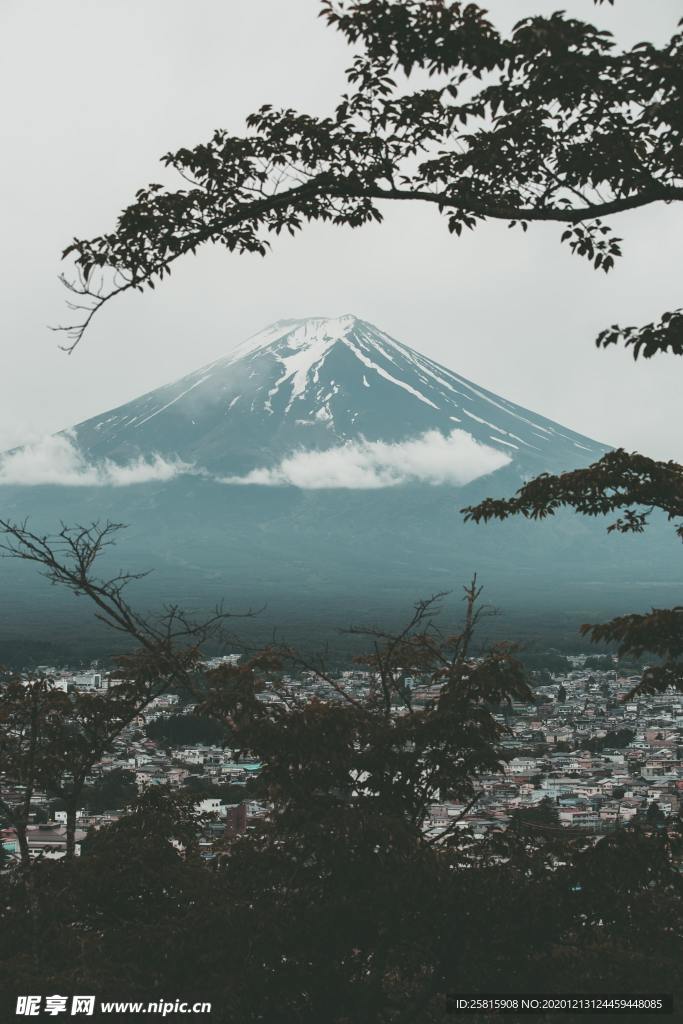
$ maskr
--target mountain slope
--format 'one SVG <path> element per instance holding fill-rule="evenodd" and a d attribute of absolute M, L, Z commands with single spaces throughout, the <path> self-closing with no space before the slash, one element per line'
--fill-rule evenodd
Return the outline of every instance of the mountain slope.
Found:
<path fill-rule="evenodd" d="M 445 436 L 457 429 L 513 461 L 524 475 L 545 470 L 566 469 L 598 457 L 606 448 L 481 388 L 353 316 L 279 321 L 236 349 L 233 353 L 181 379 L 74 428 L 79 447 L 92 459 L 107 457 L 122 461 L 153 452 L 192 463 L 214 473 L 236 475 L 268 464 L 299 448 L 323 450 L 362 439 L 372 442 L 399 443 L 436 429 Z"/>
<path fill-rule="evenodd" d="M 577 623 L 670 600 L 670 588 L 677 584 L 678 549 L 669 530 L 655 528 L 642 537 L 606 535 L 604 523 L 565 513 L 545 522 L 512 521 L 481 526 L 463 523 L 460 509 L 485 497 L 509 494 L 532 475 L 570 469 L 597 459 L 607 448 L 477 386 L 353 316 L 280 321 L 214 363 L 51 439 L 47 454 L 33 460 L 29 449 L 0 458 L 0 502 L 4 516 L 20 520 L 28 516 L 37 530 L 106 518 L 131 525 L 117 549 L 107 554 L 103 569 L 156 570 L 137 586 L 138 601 L 151 608 L 164 599 L 204 608 L 223 598 L 232 609 L 267 606 L 261 617 L 238 622 L 239 632 L 265 637 L 277 626 L 294 639 L 353 621 L 398 619 L 418 596 L 461 586 L 476 571 L 490 601 L 505 608 L 504 632 L 510 636 L 553 628 L 574 634 Z M 91 625 L 84 629 L 83 605 L 45 585 L 27 566 L 4 561 L 0 567 L 0 661 L 13 661 L 12 651 L 34 650 L 39 636 L 49 649 L 71 651 L 95 640 Z"/>

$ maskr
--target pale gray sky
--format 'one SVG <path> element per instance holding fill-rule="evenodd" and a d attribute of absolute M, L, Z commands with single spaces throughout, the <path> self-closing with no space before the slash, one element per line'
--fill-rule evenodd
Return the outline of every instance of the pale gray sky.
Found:
<path fill-rule="evenodd" d="M 2 371 L 0 375 L 0 449 L 80 421 L 213 360 L 268 323 L 281 318 L 353 312 L 478 383 L 589 436 L 659 457 L 683 459 L 680 416 L 683 361 L 666 356 L 637 366 L 625 352 L 595 350 L 594 335 L 609 323 L 641 323 L 682 304 L 683 210 L 662 207 L 621 216 L 617 226 L 625 241 L 625 257 L 611 277 L 596 273 L 558 244 L 559 226 L 532 228 L 526 237 L 495 224 L 457 241 L 434 211 L 418 207 L 386 208 L 386 224 L 353 231 L 313 225 L 295 239 L 276 240 L 267 259 L 207 250 L 177 268 L 170 280 L 150 294 L 127 296 L 104 310 L 79 349 L 67 358 L 46 325 L 69 319 L 57 277 L 60 251 L 73 237 L 105 232 L 139 186 L 161 179 L 158 158 L 169 149 L 204 141 L 217 126 L 241 133 L 245 115 L 265 101 L 325 115 L 343 88 L 349 53 L 341 37 L 318 20 L 316 0 L 1 0 L 0 29 L 4 42 L 0 84 L 4 96 L 2 186 Z M 622 42 L 664 41 L 681 15 L 680 0 L 621 0 L 596 10 L 590 0 L 493 0 L 487 5 L 503 27 L 529 13 L 561 7 L 614 28 Z"/>

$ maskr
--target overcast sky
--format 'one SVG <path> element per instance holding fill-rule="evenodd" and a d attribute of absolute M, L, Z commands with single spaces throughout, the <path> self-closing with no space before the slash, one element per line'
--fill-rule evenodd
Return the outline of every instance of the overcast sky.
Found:
<path fill-rule="evenodd" d="M 608 278 L 559 247 L 559 226 L 532 227 L 526 237 L 493 224 L 457 241 L 433 209 L 387 207 L 385 224 L 355 231 L 313 226 L 294 239 L 277 240 L 269 257 L 240 257 L 209 249 L 175 268 L 172 278 L 154 292 L 124 297 L 104 309 L 79 349 L 68 358 L 47 326 L 69 318 L 58 279 L 60 251 L 73 237 L 105 232 L 139 186 L 161 179 L 158 158 L 170 149 L 204 141 L 217 126 L 241 133 L 245 115 L 266 101 L 321 115 L 330 112 L 342 88 L 350 53 L 339 36 L 318 20 L 315 0 L 1 0 L 0 29 L 4 43 L 0 77 L 3 98 L 2 347 L 0 382 L 0 449 L 70 425 L 135 397 L 222 355 L 264 325 L 281 318 L 353 312 L 481 385 L 600 441 L 638 449 L 656 457 L 683 459 L 680 414 L 683 361 L 668 357 L 635 366 L 629 354 L 612 349 L 598 353 L 592 341 L 599 330 L 615 322 L 640 324 L 682 304 L 683 210 L 661 207 L 620 216 L 616 224 L 625 241 L 625 258 Z M 561 7 L 612 28 L 626 45 L 645 38 L 661 43 L 671 34 L 681 13 L 680 0 L 622 0 L 596 10 L 590 0 L 493 0 L 487 5 L 503 28 L 525 14 Z"/>

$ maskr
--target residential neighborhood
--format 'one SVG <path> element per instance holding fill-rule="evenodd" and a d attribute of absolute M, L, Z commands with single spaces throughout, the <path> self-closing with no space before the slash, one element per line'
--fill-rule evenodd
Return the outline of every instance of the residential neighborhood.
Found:
<path fill-rule="evenodd" d="M 546 678 L 535 686 L 535 701 L 500 707 L 494 714 L 502 730 L 500 770 L 478 776 L 476 798 L 468 804 L 450 800 L 445 792 L 430 808 L 424 827 L 432 839 L 466 827 L 475 838 L 507 829 L 512 821 L 530 813 L 527 826 L 543 830 L 579 829 L 596 836 L 630 825 L 679 831 L 683 796 L 683 695 L 677 692 L 629 697 L 640 677 L 621 674 L 617 666 L 587 667 L 585 655 L 572 657 L 569 671 Z M 156 697 L 114 741 L 110 753 L 95 766 L 85 788 L 89 796 L 77 813 L 76 855 L 90 831 L 118 820 L 140 791 L 157 786 L 197 796 L 193 806 L 202 823 L 201 855 L 211 859 L 229 838 L 259 827 L 269 814 L 268 802 L 259 793 L 260 762 L 244 751 L 233 750 L 224 740 L 174 742 L 172 736 L 201 724 L 195 704 L 172 692 Z M 323 677 L 312 670 L 266 682 L 257 698 L 265 703 L 286 705 L 289 699 L 330 702 L 371 697 L 375 681 L 371 673 L 354 669 Z M 28 838 L 31 857 L 61 858 L 66 852 L 66 812 L 50 792 L 35 792 Z M 99 693 L 122 682 L 95 668 L 88 672 L 61 672 L 43 665 L 39 671 L 52 674 L 54 688 L 67 692 Z M 403 681 L 404 702 L 396 701 L 391 713 L 397 717 L 429 706 L 439 694 L 439 685 L 408 675 Z M 21 801 L 22 792 L 1 774 L 2 799 L 9 804 Z M 3 848 L 11 858 L 20 856 L 12 827 L 1 830 Z M 239 655 L 214 660 L 212 668 L 225 661 L 236 665 Z M 542 807 L 552 812 L 545 822 L 534 812 Z"/>

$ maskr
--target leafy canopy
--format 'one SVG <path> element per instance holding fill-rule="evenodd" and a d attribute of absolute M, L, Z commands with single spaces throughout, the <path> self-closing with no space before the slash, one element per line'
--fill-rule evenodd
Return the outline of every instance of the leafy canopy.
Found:
<path fill-rule="evenodd" d="M 608 532 L 643 533 L 654 511 L 663 512 L 669 521 L 677 522 L 675 529 L 677 536 L 683 539 L 683 467 L 674 461 L 662 462 L 619 449 L 609 452 L 591 466 L 557 475 L 544 474 L 526 483 L 510 498 L 485 500 L 477 505 L 462 509 L 466 520 L 485 522 L 495 519 L 503 520 L 515 515 L 535 520 L 554 515 L 561 508 L 570 507 L 585 515 L 598 516 L 621 513 L 607 528 Z M 644 653 L 654 654 L 659 662 L 646 667 L 634 692 L 649 693 L 663 691 L 672 686 L 683 691 L 683 606 L 678 605 L 668 609 L 653 609 L 648 613 L 623 615 L 603 624 L 584 624 L 580 631 L 596 642 L 616 645 L 621 656 L 639 659 Z"/>
<path fill-rule="evenodd" d="M 429 0 L 322 0 L 320 16 L 355 48 L 344 93 L 329 116 L 320 118 L 267 104 L 248 117 L 245 136 L 218 129 L 207 142 L 166 154 L 162 162 L 177 171 L 186 184 L 176 189 L 155 183 L 139 190 L 111 231 L 91 239 L 75 238 L 63 254 L 74 258 L 78 278 L 67 283 L 77 296 L 81 319 L 62 328 L 69 336 L 66 350 L 73 351 L 95 314 L 107 300 L 130 289 L 154 288 L 178 259 L 212 242 L 238 253 L 267 253 L 271 236 L 287 231 L 294 235 L 310 220 L 354 227 L 381 220 L 384 203 L 413 201 L 432 205 L 445 217 L 448 230 L 458 235 L 492 218 L 526 229 L 534 221 L 555 221 L 564 225 L 560 241 L 607 273 L 621 254 L 621 244 L 605 220 L 618 213 L 655 203 L 683 200 L 683 167 L 681 89 L 683 35 L 679 31 L 661 49 L 646 41 L 619 52 L 610 33 L 560 12 L 524 18 L 507 37 L 499 32 L 479 4 Z M 683 317 L 679 310 L 642 329 L 614 325 L 598 337 L 599 346 L 622 341 L 637 355 L 683 351 Z"/>

